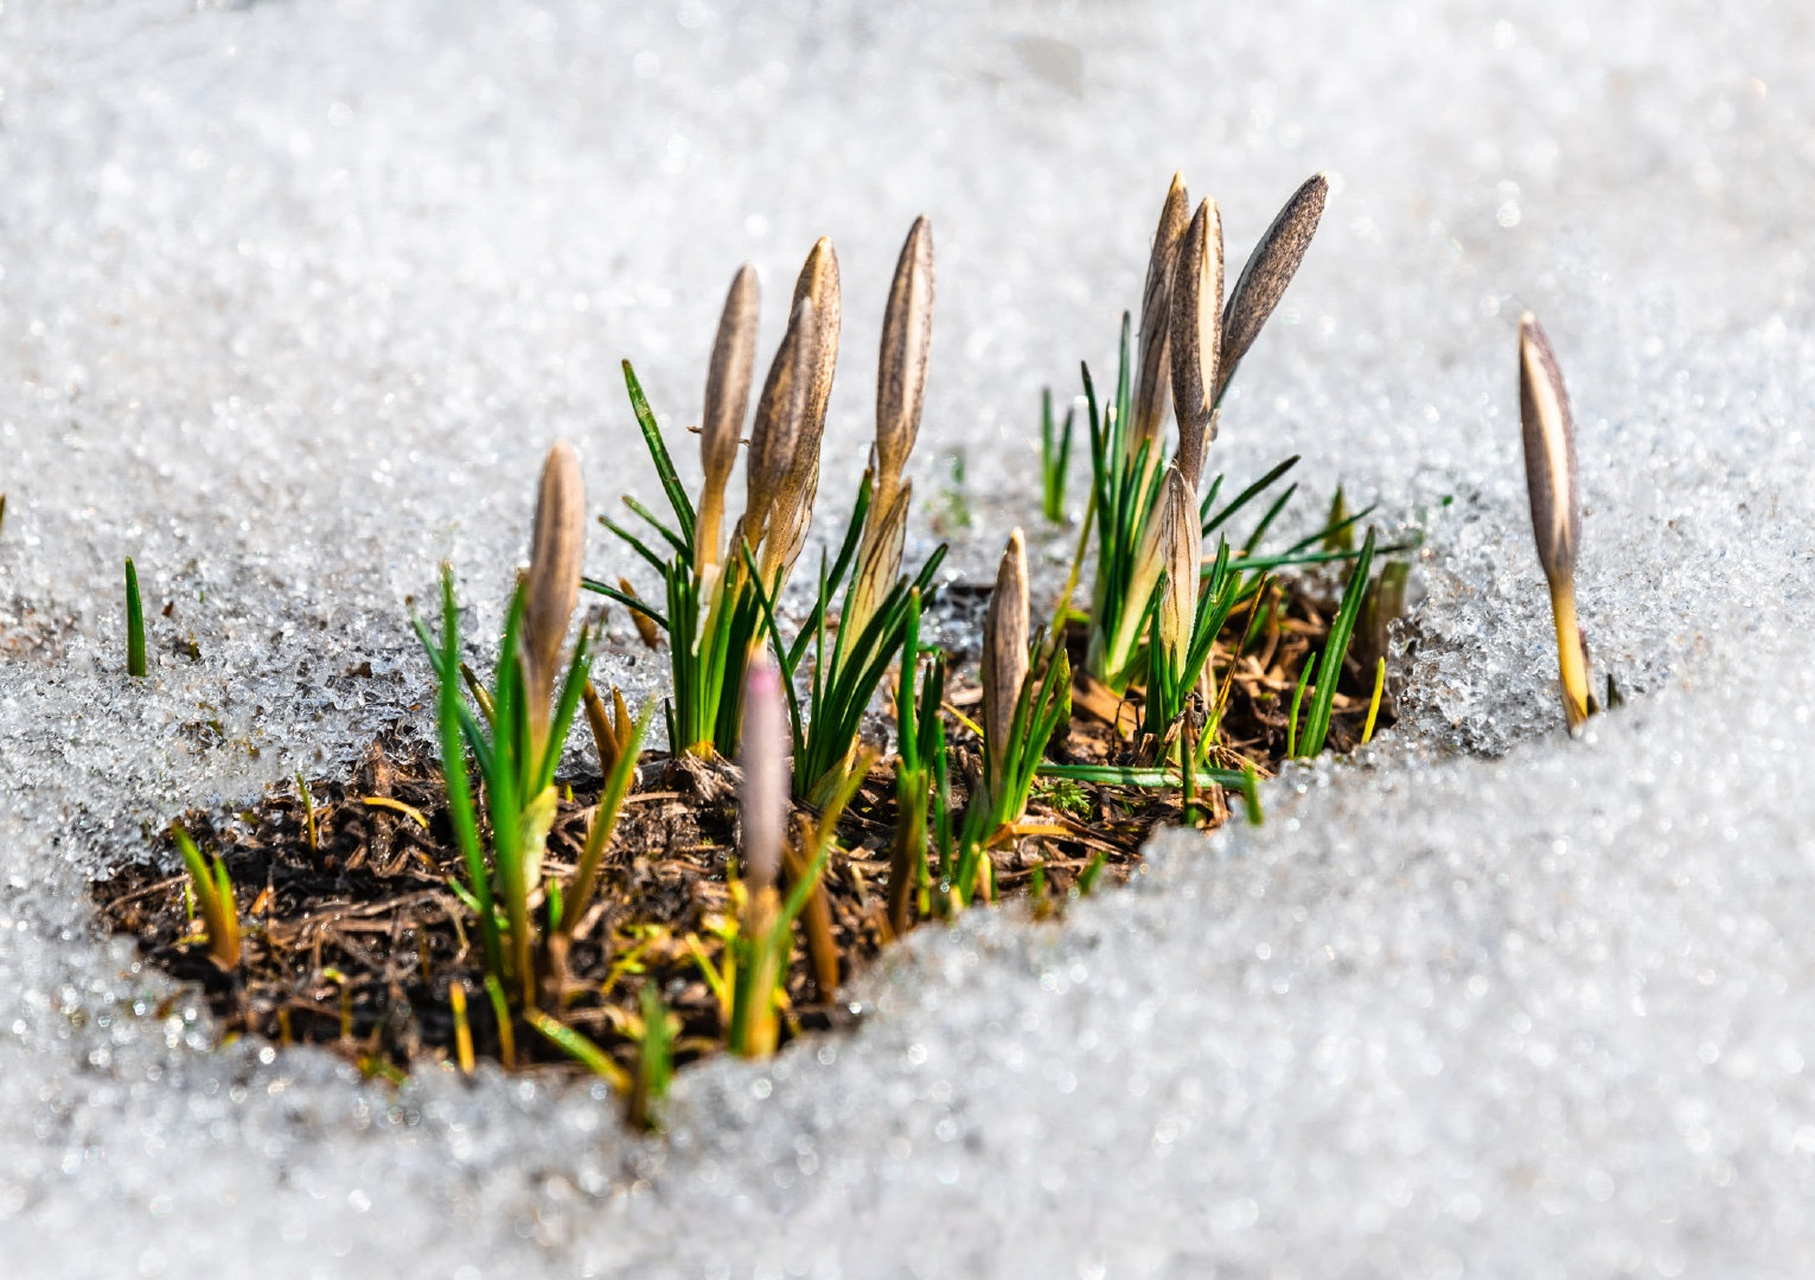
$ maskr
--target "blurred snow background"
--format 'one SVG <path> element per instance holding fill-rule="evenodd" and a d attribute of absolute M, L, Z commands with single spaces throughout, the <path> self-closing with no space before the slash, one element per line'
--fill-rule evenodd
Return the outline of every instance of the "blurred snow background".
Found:
<path fill-rule="evenodd" d="M 1805 1276 L 1815 1265 L 1811 748 L 1811 225 L 1813 13 L 1799 3 L 1407 4 L 583 5 L 465 3 L 9 3 L 0 8 L 0 1137 L 0 1251 L 8 1276 L 668 1275 Z M 996 915 L 921 934 L 855 992 L 875 1013 L 856 1036 L 801 1045 L 767 1067 L 720 1062 L 682 1080 L 666 1141 L 633 1141 L 586 1086 L 425 1078 L 400 1091 L 354 1083 L 326 1056 L 214 1043 L 206 1018 L 98 930 L 83 889 L 183 807 L 244 800 L 296 769 L 328 772 L 389 724 L 419 725 L 426 682 L 403 612 L 449 554 L 487 618 L 524 547 L 534 469 L 556 435 L 580 446 L 595 505 L 652 489 L 616 363 L 632 357 L 665 423 L 695 416 L 716 308 L 740 260 L 763 269 L 766 360 L 792 273 L 819 233 L 839 246 L 847 317 L 823 494 L 854 481 L 867 443 L 880 305 L 911 217 L 930 214 L 940 257 L 934 368 L 916 472 L 929 499 L 962 451 L 976 526 L 953 559 L 974 573 L 1035 509 L 1038 390 L 1072 394 L 1080 356 L 1108 376 L 1119 310 L 1135 302 L 1154 216 L 1172 170 L 1221 202 L 1233 265 L 1308 172 L 1329 169 L 1335 189 L 1318 244 L 1238 381 L 1211 459 L 1241 479 L 1301 451 L 1307 519 L 1337 483 L 1425 538 L 1405 722 L 1366 762 L 1295 775 L 1270 788 L 1265 829 L 1166 841 L 1149 875 L 1051 929 Z M 1547 608 L 1529 547 L 1516 422 L 1514 328 L 1525 307 L 1544 318 L 1574 391 L 1587 511 L 1581 601 L 1599 671 L 1615 671 L 1632 701 L 1576 743 L 1559 734 Z M 119 576 L 134 555 L 152 616 L 153 680 L 125 680 Z M 632 561 L 600 535 L 588 566 L 615 575 Z M 652 670 L 627 642 L 610 661 L 632 683 Z"/>

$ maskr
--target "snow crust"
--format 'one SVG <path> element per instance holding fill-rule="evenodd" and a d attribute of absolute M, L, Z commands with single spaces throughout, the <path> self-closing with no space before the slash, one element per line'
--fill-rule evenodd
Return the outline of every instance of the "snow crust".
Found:
<path fill-rule="evenodd" d="M 149 1 L 0 8 L 0 1140 L 0 1251 L 6 1275 L 869 1276 L 1805 1276 L 1815 1269 L 1815 868 L 1812 481 L 1810 13 L 1799 3 L 1076 5 L 539 6 L 444 0 L 220 7 Z M 822 495 L 834 513 L 866 450 L 879 315 L 900 238 L 918 212 L 935 223 L 940 304 L 918 479 L 930 500 L 962 450 L 976 523 L 953 562 L 975 573 L 1035 510 L 1038 388 L 1072 394 L 1080 355 L 1107 377 L 1119 311 L 1136 300 L 1150 226 L 1173 168 L 1220 200 L 1234 263 L 1309 171 L 1330 169 L 1334 196 L 1304 271 L 1241 373 L 1211 460 L 1242 479 L 1297 451 L 1310 514 L 1339 480 L 1393 531 L 1422 531 L 1415 647 L 1399 655 L 1407 718 L 1362 761 L 1299 771 L 1269 787 L 1265 828 L 1164 840 L 1134 888 L 1079 904 L 1061 928 L 985 913 L 917 936 L 852 993 L 870 1012 L 857 1035 L 799 1045 L 770 1065 L 716 1062 L 679 1082 L 665 1140 L 631 1139 L 595 1090 L 484 1075 L 366 1086 L 325 1055 L 216 1041 L 193 1001 L 99 932 L 84 889 L 185 807 L 243 801 L 296 770 L 332 770 L 390 724 L 423 727 L 426 680 L 404 613 L 451 555 L 484 632 L 525 543 L 534 469 L 556 435 L 580 447 L 595 510 L 624 490 L 654 497 L 616 365 L 632 357 L 665 423 L 690 420 L 722 291 L 745 257 L 765 278 L 765 359 L 793 271 L 819 233 L 839 246 L 847 323 Z M 1547 610 L 1523 504 L 1513 359 L 1518 314 L 1543 318 L 1572 384 L 1587 509 L 1580 600 L 1596 662 L 1629 697 L 1577 742 L 1560 734 Z M 146 589 L 154 678 L 124 678 L 120 562 L 132 554 Z M 619 617 L 613 673 L 635 685 L 653 672 Z M 632 563 L 600 533 L 588 567 L 616 575 Z"/>

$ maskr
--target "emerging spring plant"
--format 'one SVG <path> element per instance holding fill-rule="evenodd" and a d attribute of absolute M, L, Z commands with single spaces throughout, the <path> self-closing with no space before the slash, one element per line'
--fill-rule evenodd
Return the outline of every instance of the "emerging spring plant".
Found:
<path fill-rule="evenodd" d="M 1188 219 L 1188 198 L 1182 178 L 1176 174 L 1163 204 L 1143 293 L 1137 361 L 1130 361 L 1129 317 L 1124 315 L 1120 365 L 1114 401 L 1100 408 L 1087 365 L 1083 372 L 1092 461 L 1092 490 L 1087 525 L 1095 525 L 1097 555 L 1086 666 L 1091 675 L 1119 694 L 1139 672 L 1138 652 L 1157 581 L 1155 521 L 1165 458 L 1161 430 L 1169 398 L 1179 432 L 1173 460 L 1194 493 L 1200 485 L 1205 446 L 1216 437 L 1219 407 L 1235 369 L 1255 341 L 1303 259 L 1322 213 L 1328 182 L 1320 173 L 1305 182 L 1273 220 L 1224 304 L 1221 220 L 1215 201 L 1206 199 Z M 1218 476 L 1200 510 L 1205 537 L 1285 473 L 1286 463 L 1214 517 L 1210 511 L 1222 479 Z M 1303 562 L 1302 545 L 1274 564 Z M 1267 514 L 1257 535 L 1284 504 L 1282 500 Z M 1243 549 L 1252 554 L 1258 535 Z"/>
<path fill-rule="evenodd" d="M 743 772 L 739 801 L 743 873 L 739 927 L 726 956 L 726 971 L 715 984 L 731 993 L 727 1038 L 731 1051 L 747 1057 L 772 1056 L 779 1039 L 779 1012 L 793 939 L 792 927 L 816 893 L 833 849 L 836 824 L 870 767 L 874 755 L 861 752 L 818 818 L 793 821 L 788 756 L 789 735 L 784 713 L 780 674 L 766 658 L 758 657 L 748 668 L 745 724 L 738 758 Z M 782 899 L 779 884 L 784 864 L 794 868 L 786 899 Z"/>
<path fill-rule="evenodd" d="M 144 621 L 142 605 L 136 569 L 131 557 L 125 559 L 125 585 L 127 632 L 127 671 L 129 676 L 142 679 L 147 673 Z"/>
<path fill-rule="evenodd" d="M 703 757 L 732 756 L 738 739 L 745 669 L 763 641 L 762 598 L 778 596 L 804 543 L 817 490 L 820 442 L 837 351 L 840 310 L 838 268 L 831 244 L 823 238 L 814 246 L 797 280 L 790 321 L 757 403 L 746 472 L 746 503 L 726 546 L 721 541 L 726 495 L 748 402 L 758 311 L 758 288 L 753 267 L 741 268 L 727 296 L 709 369 L 700 437 L 703 478 L 698 513 L 678 478 L 659 427 L 628 360 L 623 364 L 631 403 L 669 504 L 672 524 L 631 499 L 625 501 L 672 549 L 661 556 L 635 534 L 608 519 L 604 522 L 654 568 L 665 584 L 665 612 L 611 586 L 588 578 L 583 585 L 643 613 L 668 634 L 673 685 L 668 711 L 670 741 L 675 750 Z"/>
<path fill-rule="evenodd" d="M 701 446 L 703 481 L 697 521 L 673 468 L 660 432 L 626 364 L 638 417 L 670 502 L 676 527 L 633 505 L 675 551 L 665 560 L 628 531 L 609 523 L 664 576 L 668 608 L 656 621 L 669 633 L 675 692 L 670 717 L 671 743 L 695 754 L 728 756 L 740 732 L 745 671 L 766 638 L 774 650 L 787 700 L 796 793 L 818 807 L 827 803 L 856 756 L 862 718 L 903 645 L 909 614 L 928 590 L 945 550 L 939 547 L 910 581 L 900 573 L 913 489 L 904 473 L 921 421 L 933 315 L 933 253 L 930 224 L 922 217 L 912 226 L 898 260 L 883 324 L 872 464 L 861 483 L 846 537 L 830 567 L 822 563 L 814 605 L 792 643 L 782 636 L 777 615 L 779 597 L 805 541 L 817 492 L 826 406 L 836 362 L 840 305 L 836 257 L 822 238 L 797 279 L 793 317 L 759 399 L 746 464 L 746 507 L 724 547 L 718 535 L 747 392 L 757 306 L 754 271 L 741 270 L 727 300 L 709 376 Z M 804 709 L 795 683 L 810 646 L 814 660 Z M 587 586 L 639 608 L 625 593 L 588 580 Z M 843 593 L 834 636 L 832 607 Z"/>
<path fill-rule="evenodd" d="M 829 573 L 822 567 L 818 593 L 806 627 L 792 646 L 785 645 L 775 622 L 772 597 L 764 604 L 787 693 L 794 758 L 794 789 L 811 805 L 824 806 L 858 752 L 861 723 L 887 671 L 908 646 L 910 632 L 916 633 L 919 609 L 946 551 L 941 544 L 910 581 L 900 572 L 913 490 L 903 473 L 918 434 L 927 372 L 933 310 L 933 255 L 930 225 L 923 217 L 912 226 L 898 261 L 882 329 L 873 460 L 860 488 L 846 541 Z M 809 637 L 813 648 L 813 666 L 805 715 L 794 689 Z M 828 617 L 834 593 L 853 563 L 856 569 L 845 588 L 835 639 L 828 644 Z"/>
<path fill-rule="evenodd" d="M 218 857 L 204 857 L 182 826 L 173 826 L 171 831 L 189 876 L 189 888 L 202 914 L 210 955 L 221 968 L 230 971 L 238 969 L 242 957 L 242 943 L 235 892 L 225 862 Z"/>
<path fill-rule="evenodd" d="M 1572 414 L 1563 377 L 1545 333 L 1534 316 L 1526 312 L 1520 323 L 1520 391 L 1522 435 L 1536 552 L 1548 583 L 1558 648 L 1561 693 L 1568 730 L 1575 732 L 1596 708 L 1590 692 L 1588 652 L 1576 614 L 1573 572 L 1582 530 Z"/>
<path fill-rule="evenodd" d="M 976 899 L 994 900 L 993 868 L 986 851 L 1008 837 L 1025 814 L 1037 772 L 1051 737 L 1070 720 L 1071 668 L 1063 646 L 1053 646 L 1040 671 L 1033 668 L 1039 647 L 1031 636 L 1027 567 L 1023 534 L 1017 527 L 1011 534 L 1001 561 L 984 625 L 982 667 L 982 770 L 963 817 L 955 867 L 946 866 L 949 893 L 961 907 Z"/>
<path fill-rule="evenodd" d="M 477 917 L 491 994 L 530 1014 L 555 996 L 565 978 L 566 952 L 597 891 L 600 865 L 635 769 L 648 712 L 624 733 L 615 759 L 603 763 L 607 780 L 576 871 L 566 886 L 543 878 L 544 846 L 558 806 L 554 775 L 570 727 L 584 695 L 591 665 L 584 627 L 564 663 L 561 652 L 579 590 L 585 501 L 577 458 L 565 441 L 552 447 L 543 470 L 535 518 L 530 569 L 520 578 L 509 605 L 492 687 L 469 703 L 462 686 L 458 609 L 451 566 L 443 565 L 441 577 L 442 631 L 438 642 L 419 617 L 412 620 L 436 673 L 439 741 L 451 824 L 468 875 L 460 894 Z M 482 784 L 491 849 L 488 860 L 467 764 L 469 752 Z M 508 1032 L 508 1017 L 500 1016 L 501 1032 Z M 546 1032 L 545 1018 L 529 1021 Z"/>

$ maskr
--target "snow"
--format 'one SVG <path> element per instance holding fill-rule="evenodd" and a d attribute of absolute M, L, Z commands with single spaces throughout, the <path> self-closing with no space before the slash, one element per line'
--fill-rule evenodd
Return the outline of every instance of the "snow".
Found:
<path fill-rule="evenodd" d="M 1815 403 L 1807 11 L 1795 3 L 1137 5 L 532 6 L 455 0 L 218 6 L 33 2 L 0 12 L 0 1011 L 0 1251 L 8 1276 L 586 1275 L 1805 1276 L 1815 1265 L 1815 1117 L 1810 754 L 1815 749 L 1809 410 Z M 653 495 L 615 363 L 631 356 L 664 422 L 695 416 L 717 304 L 740 260 L 762 269 L 771 346 L 791 273 L 819 233 L 839 246 L 847 322 L 822 494 L 842 493 L 862 463 L 886 279 L 914 214 L 934 220 L 940 304 L 917 473 L 928 497 L 963 450 L 977 526 L 953 560 L 976 575 L 1035 506 L 1038 389 L 1071 395 L 1079 356 L 1104 371 L 1171 170 L 1219 198 L 1236 262 L 1306 173 L 1332 172 L 1332 204 L 1300 279 L 1240 374 L 1210 461 L 1242 478 L 1298 451 L 1307 495 L 1381 499 L 1387 529 L 1423 531 L 1405 721 L 1361 761 L 1298 771 L 1268 787 L 1266 827 L 1160 841 L 1149 874 L 1045 927 L 1004 912 L 922 932 L 852 992 L 870 1011 L 857 1035 L 801 1044 L 766 1066 L 719 1061 L 680 1080 L 665 1140 L 634 1140 L 585 1084 L 425 1076 L 401 1090 L 358 1082 L 327 1055 L 216 1041 L 196 1003 L 101 934 L 83 888 L 185 807 L 245 800 L 295 770 L 330 771 L 387 725 L 421 726 L 427 674 L 403 619 L 447 555 L 488 620 L 523 549 L 536 464 L 557 435 L 580 448 L 595 509 L 623 490 Z M 1516 417 L 1515 330 L 1525 308 L 1543 318 L 1572 386 L 1587 507 L 1579 599 L 1596 663 L 1629 697 L 1577 742 L 1561 735 L 1543 585 L 1529 546 Z M 135 557 L 151 615 L 152 680 L 124 678 L 120 563 Z M 611 661 L 634 684 L 653 674 L 624 629 Z M 601 533 L 588 566 L 630 569 Z"/>

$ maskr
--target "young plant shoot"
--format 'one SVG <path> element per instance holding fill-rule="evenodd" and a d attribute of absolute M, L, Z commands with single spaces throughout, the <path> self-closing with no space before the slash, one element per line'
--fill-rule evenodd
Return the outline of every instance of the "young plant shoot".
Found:
<path fill-rule="evenodd" d="M 913 487 L 902 475 L 919 430 L 930 346 L 933 300 L 933 256 L 930 225 L 923 217 L 913 225 L 900 254 L 882 330 L 873 464 L 859 492 L 846 541 L 829 573 L 822 567 L 818 595 L 806 627 L 792 646 L 785 645 L 775 622 L 773 596 L 765 596 L 765 611 L 786 688 L 795 753 L 794 788 L 811 806 L 824 807 L 858 753 L 861 723 L 888 669 L 903 652 L 911 615 L 916 615 L 946 550 L 939 546 L 910 581 L 900 573 Z M 809 639 L 814 649 L 806 714 L 793 693 L 799 666 Z M 827 640 L 832 598 L 854 559 L 856 570 L 845 589 L 835 639 Z"/>
<path fill-rule="evenodd" d="M 171 830 L 190 878 L 190 887 L 202 913 L 211 957 L 221 968 L 231 971 L 240 967 L 242 953 L 240 927 L 234 889 L 224 862 L 219 857 L 204 858 L 186 831 L 181 826 L 173 826 Z"/>
<path fill-rule="evenodd" d="M 958 906 L 994 898 L 994 873 L 987 851 L 1014 834 L 1013 827 L 1024 817 L 1036 774 L 1050 738 L 1069 721 L 1071 670 L 1064 648 L 1056 647 L 1042 672 L 1033 671 L 1027 567 L 1022 531 L 1013 530 L 1000 563 L 984 626 L 982 666 L 982 772 L 964 814 L 956 867 L 949 870 L 949 891 Z"/>
<path fill-rule="evenodd" d="M 745 508 L 725 547 L 719 538 L 726 516 L 726 491 L 748 402 L 758 309 L 755 270 L 746 264 L 734 280 L 723 311 L 708 373 L 701 439 L 702 484 L 698 513 L 679 481 L 659 427 L 628 361 L 623 365 L 632 405 L 671 509 L 672 525 L 632 499 L 625 500 L 671 548 L 664 556 L 630 531 L 608 519 L 604 522 L 656 570 L 665 583 L 665 614 L 619 589 L 588 578 L 583 585 L 644 613 L 668 634 L 672 678 L 669 725 L 672 749 L 704 757 L 733 755 L 739 736 L 745 668 L 764 640 L 763 600 L 777 598 L 806 539 L 818 483 L 820 442 L 837 354 L 840 309 L 838 267 L 831 243 L 823 238 L 813 248 L 797 280 L 789 325 L 759 397 L 747 460 Z"/>
<path fill-rule="evenodd" d="M 1526 312 L 1520 324 L 1520 394 L 1522 431 L 1530 505 L 1537 555 L 1549 586 L 1558 648 L 1561 691 L 1567 726 L 1572 733 L 1581 727 L 1592 710 L 1587 648 L 1577 619 L 1573 572 L 1582 529 L 1572 416 L 1563 377 L 1545 333 L 1534 316 Z"/>
<path fill-rule="evenodd" d="M 127 634 L 127 672 L 130 677 L 143 678 L 147 673 L 144 621 L 142 605 L 136 569 L 131 557 L 125 559 L 125 579 Z"/>
<path fill-rule="evenodd" d="M 584 533 L 584 497 L 577 459 L 565 441 L 550 450 L 542 473 L 529 566 L 511 598 L 490 694 L 468 704 L 460 670 L 459 616 L 451 567 L 442 567 L 442 634 L 438 643 L 419 618 L 414 624 L 436 670 L 440 748 L 451 823 L 466 867 L 467 882 L 462 891 L 477 917 L 489 977 L 519 1010 L 534 1010 L 561 987 L 566 950 L 596 891 L 599 864 L 632 776 L 648 714 L 629 730 L 615 759 L 606 765 L 607 781 L 576 875 L 563 895 L 555 885 L 545 886 L 542 871 L 545 844 L 558 805 L 553 776 L 589 677 L 590 656 L 584 627 L 564 663 L 561 652 L 578 593 Z M 480 776 L 491 838 L 491 857 L 485 855 L 467 761 L 469 751 Z"/>
<path fill-rule="evenodd" d="M 1164 458 L 1160 426 L 1169 397 L 1179 429 L 1174 461 L 1194 492 L 1200 487 L 1206 445 L 1216 437 L 1218 408 L 1236 366 L 1251 346 L 1302 260 L 1322 212 L 1328 182 L 1316 174 L 1297 191 L 1261 239 L 1225 305 L 1223 297 L 1223 248 L 1220 214 L 1214 201 L 1204 200 L 1192 217 L 1182 177 L 1174 175 L 1155 235 L 1143 298 L 1137 379 L 1131 387 L 1128 318 L 1124 317 L 1120 368 L 1114 402 L 1100 407 L 1087 367 L 1084 372 L 1092 467 L 1090 525 L 1095 528 L 1097 555 L 1086 670 L 1118 695 L 1143 671 L 1139 652 L 1158 581 L 1155 524 Z M 1206 536 L 1286 472 L 1282 465 L 1215 515 L 1211 510 L 1223 479 L 1214 480 L 1200 510 Z M 1300 555 L 1301 545 L 1277 559 L 1242 566 L 1253 569 L 1334 557 Z M 1260 535 L 1286 502 L 1277 500 L 1243 551 L 1252 560 Z"/>

